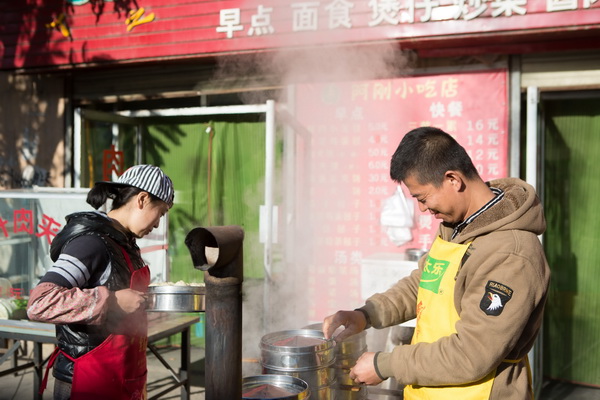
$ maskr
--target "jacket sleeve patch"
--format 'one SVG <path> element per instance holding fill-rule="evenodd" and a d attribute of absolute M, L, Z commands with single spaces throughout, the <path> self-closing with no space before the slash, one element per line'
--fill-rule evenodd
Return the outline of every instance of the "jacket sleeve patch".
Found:
<path fill-rule="evenodd" d="M 480 303 L 480 307 L 487 315 L 496 316 L 501 314 L 506 304 L 512 297 L 513 291 L 510 287 L 495 281 L 488 281 L 485 287 L 485 291 Z"/>

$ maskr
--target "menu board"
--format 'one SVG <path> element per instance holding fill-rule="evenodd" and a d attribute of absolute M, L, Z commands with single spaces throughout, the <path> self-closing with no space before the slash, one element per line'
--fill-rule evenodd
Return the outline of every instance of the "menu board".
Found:
<path fill-rule="evenodd" d="M 295 117 L 304 130 L 297 134 L 297 177 L 299 213 L 306 226 L 306 239 L 303 265 L 307 265 L 309 320 L 316 321 L 340 309 L 353 309 L 363 304 L 360 291 L 360 264 L 373 255 L 403 253 L 410 248 L 428 249 L 434 239 L 439 222 L 430 213 L 421 213 L 405 187 L 400 187 L 407 205 L 413 212 L 408 240 L 404 243 L 393 239 L 381 218 L 384 205 L 389 204 L 399 187 L 389 176 L 390 160 L 403 136 L 412 129 L 423 126 L 436 126 L 454 136 L 466 149 L 483 179 L 490 180 L 507 176 L 508 162 L 508 135 L 507 70 L 488 71 L 406 77 L 394 79 L 301 85 L 297 88 Z"/>

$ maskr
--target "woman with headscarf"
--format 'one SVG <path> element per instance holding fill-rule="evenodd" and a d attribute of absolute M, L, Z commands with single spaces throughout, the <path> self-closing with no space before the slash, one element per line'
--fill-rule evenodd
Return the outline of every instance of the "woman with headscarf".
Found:
<path fill-rule="evenodd" d="M 147 324 L 145 308 L 145 292 L 150 280 L 150 273 L 141 256 L 136 240 L 145 236 L 159 226 L 159 220 L 173 205 L 174 191 L 171 179 L 158 167 L 150 165 L 136 165 L 124 172 L 116 182 L 97 182 L 87 195 L 87 202 L 97 210 L 109 199 L 113 201 L 109 212 L 93 211 L 78 212 L 67 216 L 67 223 L 51 243 L 50 254 L 54 263 L 31 292 L 28 307 L 28 317 L 32 320 L 56 324 L 58 345 L 48 364 L 48 369 L 52 366 L 55 379 L 54 400 L 103 399 L 141 400 L 146 398 L 146 362 Z M 41 389 L 45 387 L 48 370 Z"/>

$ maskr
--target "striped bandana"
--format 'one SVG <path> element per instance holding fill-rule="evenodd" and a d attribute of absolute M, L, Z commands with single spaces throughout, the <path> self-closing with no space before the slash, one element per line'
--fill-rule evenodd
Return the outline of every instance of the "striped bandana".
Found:
<path fill-rule="evenodd" d="M 170 208 L 173 205 L 174 193 L 173 185 L 171 179 L 158 167 L 151 165 L 136 165 L 128 169 L 119 177 L 115 183 L 137 187 L 157 197 L 166 203 L 167 203 Z"/>

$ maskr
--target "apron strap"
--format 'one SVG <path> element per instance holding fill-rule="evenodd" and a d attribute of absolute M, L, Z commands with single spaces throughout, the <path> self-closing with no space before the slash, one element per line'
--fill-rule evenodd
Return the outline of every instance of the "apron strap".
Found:
<path fill-rule="evenodd" d="M 133 263 L 132 262 L 129 255 L 123 247 L 121 247 L 122 252 L 126 261 L 128 267 L 131 273 L 135 272 L 134 271 Z"/>
<path fill-rule="evenodd" d="M 519 359 L 505 359 L 501 361 L 503 362 L 513 364 L 517 364 L 523 361 L 525 361 L 527 371 L 527 375 L 529 384 L 529 391 L 532 399 L 534 395 L 533 390 L 533 380 L 531 368 L 528 355 L 524 357 Z"/>
<path fill-rule="evenodd" d="M 517 364 L 521 362 L 525 358 L 520 358 L 522 359 L 506 359 L 502 360 L 502 362 L 507 363 L 513 364 Z"/>
<path fill-rule="evenodd" d="M 42 382 L 40 383 L 39 394 L 42 395 L 47 385 L 48 378 L 48 374 L 51 368 L 52 368 L 57 357 L 61 351 L 59 347 L 56 347 L 52 354 L 50 355 L 44 376 Z"/>
<path fill-rule="evenodd" d="M 130 288 L 143 292 L 146 292 L 148 286 L 150 282 L 150 271 L 147 265 L 141 268 L 136 270 L 133 264 L 129 255 L 123 247 L 121 247 L 122 252 L 131 274 L 130 283 Z"/>

